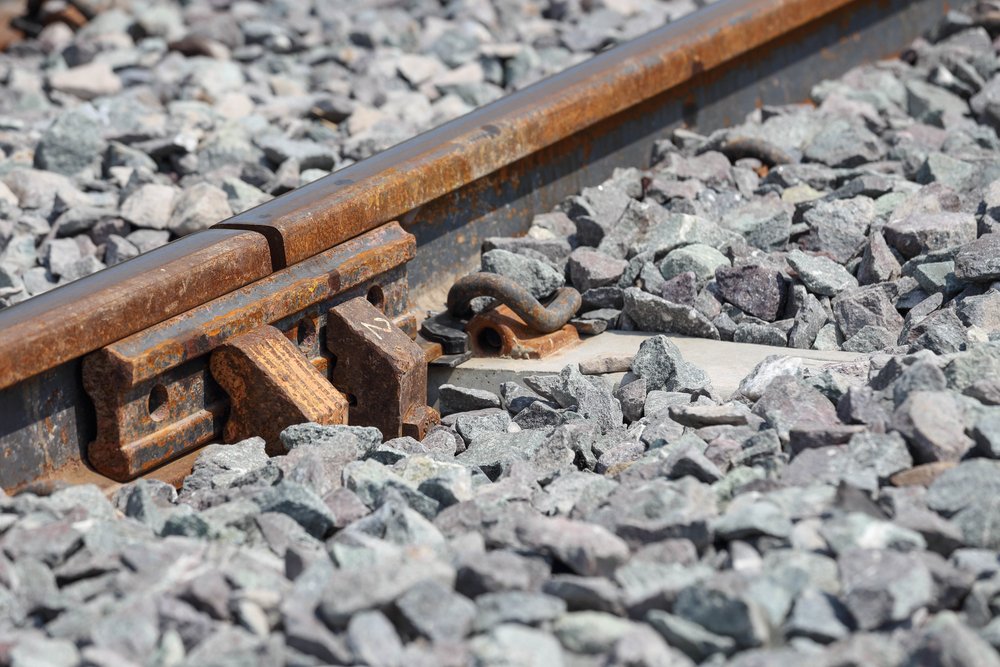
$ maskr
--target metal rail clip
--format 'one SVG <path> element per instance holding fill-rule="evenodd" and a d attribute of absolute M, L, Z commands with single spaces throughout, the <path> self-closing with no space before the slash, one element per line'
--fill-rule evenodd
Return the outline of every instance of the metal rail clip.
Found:
<path fill-rule="evenodd" d="M 447 298 L 448 311 L 455 317 L 466 317 L 472 315 L 471 304 L 474 298 L 491 297 L 502 304 L 472 317 L 465 328 L 474 353 L 479 356 L 494 356 L 538 359 L 579 342 L 579 336 L 575 327 L 567 324 L 581 306 L 582 300 L 578 291 L 569 287 L 560 288 L 547 306 L 543 305 L 525 288 L 510 278 L 491 273 L 481 272 L 464 276 L 452 286 Z"/>
<path fill-rule="evenodd" d="M 272 453 L 281 451 L 277 435 L 288 424 L 309 421 L 379 426 L 387 439 L 408 433 L 419 437 L 438 415 L 426 405 L 426 365 L 413 363 L 414 350 L 423 355 L 411 338 L 416 332 L 416 321 L 407 311 L 406 263 L 415 255 L 415 239 L 396 223 L 390 223 L 88 355 L 83 364 L 83 385 L 94 402 L 98 433 L 88 449 L 88 461 L 99 473 L 123 482 L 209 442 L 262 435 Z M 364 339 L 349 331 L 349 324 L 376 326 L 383 338 Z M 359 371 L 354 359 L 361 353 L 370 365 Z M 378 347 L 387 335 L 391 335 L 391 346 Z M 380 387 L 378 392 L 366 392 L 367 383 Z M 342 363 L 355 371 L 345 372 Z"/>

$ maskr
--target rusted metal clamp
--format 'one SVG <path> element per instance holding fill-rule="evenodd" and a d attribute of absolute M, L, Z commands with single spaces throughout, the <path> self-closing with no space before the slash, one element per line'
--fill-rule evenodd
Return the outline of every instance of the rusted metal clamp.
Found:
<path fill-rule="evenodd" d="M 447 305 L 452 315 L 463 317 L 471 315 L 470 301 L 478 297 L 492 297 L 502 304 L 473 317 L 465 327 L 473 352 L 479 356 L 496 356 L 518 358 L 541 358 L 580 341 L 575 328 L 567 323 L 581 306 L 581 297 L 578 291 L 569 287 L 560 288 L 548 306 L 543 305 L 526 289 L 511 279 L 495 274 L 482 272 L 465 276 L 454 284 L 448 294 Z"/>
<path fill-rule="evenodd" d="M 399 341 L 415 346 L 404 329 L 416 334 L 415 320 L 408 313 L 406 262 L 415 255 L 415 239 L 393 222 L 91 353 L 83 360 L 83 385 L 94 403 L 97 436 L 87 447 L 87 460 L 99 473 L 124 482 L 214 440 L 234 441 L 250 435 L 263 435 L 271 453 L 281 450 L 277 435 L 288 424 L 309 420 L 341 424 L 348 413 L 350 424 L 386 426 L 375 408 L 367 412 L 353 409 L 329 381 L 337 370 L 327 346 L 329 317 L 338 328 L 337 307 L 346 302 L 364 302 L 366 315 L 389 324 L 401 361 L 385 359 L 378 367 L 356 370 L 363 382 L 394 382 L 380 379 L 382 373 L 397 374 L 414 383 L 413 350 Z M 423 434 L 420 425 L 433 422 L 435 414 L 423 414 L 413 403 L 422 397 L 414 390 L 410 402 L 400 401 L 401 421 L 415 426 L 384 431 L 386 438 L 405 432 Z M 333 336 L 334 354 L 343 359 L 347 348 L 363 347 L 363 341 Z M 385 400 L 380 407 L 387 413 L 395 403 Z M 376 405 L 385 397 L 376 395 L 365 404 Z M 353 383 L 353 395 L 363 393 Z"/>
<path fill-rule="evenodd" d="M 528 290 L 510 278 L 490 273 L 481 272 L 468 275 L 458 280 L 448 292 L 447 305 L 449 312 L 458 317 L 466 317 L 472 314 L 470 307 L 471 301 L 478 297 L 492 297 L 507 306 L 522 319 L 527 326 L 539 333 L 550 333 L 561 329 L 575 314 L 582 304 L 582 299 L 578 291 L 573 288 L 565 287 L 558 289 L 555 296 L 547 306 L 542 305 Z"/>

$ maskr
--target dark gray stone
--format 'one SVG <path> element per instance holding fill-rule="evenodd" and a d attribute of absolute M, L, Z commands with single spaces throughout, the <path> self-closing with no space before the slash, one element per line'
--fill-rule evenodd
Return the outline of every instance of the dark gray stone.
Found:
<path fill-rule="evenodd" d="M 885 154 L 887 149 L 883 142 L 873 133 L 860 124 L 851 122 L 846 119 L 838 118 L 823 125 L 822 129 L 810 140 L 803 150 L 803 155 L 806 160 L 825 164 L 832 167 L 854 167 L 869 162 L 879 161 Z"/>
<path fill-rule="evenodd" d="M 919 558 L 912 554 L 889 550 L 853 549 L 841 554 L 838 559 L 843 588 L 841 597 L 860 630 L 874 630 L 906 621 L 917 611 L 931 602 L 933 594 L 933 580 L 928 569 Z"/>
<path fill-rule="evenodd" d="M 563 518 L 528 517 L 517 525 L 517 538 L 528 547 L 537 549 L 562 563 L 577 573 L 586 576 L 600 575 L 607 576 L 628 559 L 629 551 L 626 543 L 602 526 Z"/>
<path fill-rule="evenodd" d="M 582 293 L 592 289 L 617 285 L 620 278 L 628 265 L 627 261 L 607 255 L 601 251 L 585 247 L 579 247 L 570 254 L 567 264 L 567 268 L 570 279 L 574 287 Z"/>
<path fill-rule="evenodd" d="M 975 443 L 966 436 L 962 404 L 951 393 L 942 391 L 916 391 L 909 394 L 904 402 L 899 405 L 892 417 L 892 427 L 905 437 L 917 463 L 924 463 L 936 461 L 954 461 L 960 459 Z"/>
<path fill-rule="evenodd" d="M 786 283 L 780 272 L 772 268 L 756 265 L 747 265 L 736 267 L 722 267 L 716 270 L 715 277 L 721 296 L 728 302 L 755 317 L 771 322 L 778 318 L 784 309 L 786 294 Z"/>
<path fill-rule="evenodd" d="M 846 340 L 859 333 L 864 327 L 869 325 L 882 328 L 896 335 L 902 328 L 904 323 L 885 289 L 880 284 L 842 291 L 832 301 L 833 314 L 839 332 Z"/>
<path fill-rule="evenodd" d="M 395 607 L 400 617 L 409 631 L 418 636 L 434 641 L 451 641 L 460 640 L 470 632 L 476 617 L 477 608 L 475 603 L 434 580 L 425 580 L 418 583 L 408 590 L 395 601 Z"/>
<path fill-rule="evenodd" d="M 955 275 L 958 279 L 971 282 L 990 282 L 1000 279 L 1000 234 L 987 234 L 961 247 L 955 258 Z"/>
<path fill-rule="evenodd" d="M 907 259 L 930 252 L 969 243 L 976 239 L 977 229 L 975 218 L 967 213 L 936 212 L 938 213 L 919 213 L 891 222 L 884 227 L 886 241 L 895 248 Z"/>

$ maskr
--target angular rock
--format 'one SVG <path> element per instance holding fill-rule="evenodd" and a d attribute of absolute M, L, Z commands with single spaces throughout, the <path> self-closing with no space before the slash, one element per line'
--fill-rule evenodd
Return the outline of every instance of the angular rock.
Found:
<path fill-rule="evenodd" d="M 885 240 L 908 259 L 926 253 L 972 242 L 976 239 L 977 229 L 975 218 L 971 215 L 963 213 L 940 212 L 936 213 L 919 213 L 891 222 L 884 227 Z"/>
<path fill-rule="evenodd" d="M 631 319 L 640 330 L 653 332 L 674 333 L 718 340 L 720 334 L 711 321 L 693 307 L 672 303 L 636 288 L 625 289 L 623 313 Z"/>

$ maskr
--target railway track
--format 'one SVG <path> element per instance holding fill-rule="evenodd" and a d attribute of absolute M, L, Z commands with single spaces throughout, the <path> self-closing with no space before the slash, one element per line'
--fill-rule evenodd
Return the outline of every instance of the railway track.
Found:
<path fill-rule="evenodd" d="M 91 1 L 28 3 L 42 15 L 0 61 L 0 82 L 17 87 L 15 105 L 0 96 L 0 240 L 0 316 L 0 666 L 444 665 L 458 667 L 1000 666 L 1000 1 L 954 9 L 942 1 L 730 0 L 720 2 L 369 158 L 313 180 L 379 134 L 362 129 L 366 113 L 391 114 L 400 100 L 426 106 L 469 76 L 465 38 L 490 25 L 462 94 L 479 99 L 533 77 L 495 68 L 540 51 L 576 56 L 636 32 L 636 23 L 707 3 L 607 0 L 585 4 L 454 3 L 343 14 L 329 3 L 164 3 L 99 14 Z M 181 98 L 178 109 L 142 117 L 206 133 L 144 142 L 142 127 L 117 134 L 92 119 L 160 86 Z M 248 198 L 310 184 L 121 264 L 131 239 L 189 231 L 191 194 L 225 200 L 203 210 L 239 211 Z M 208 120 L 207 89 L 169 82 L 197 64 L 247 85 L 240 122 Z M 353 59 L 357 84 L 356 108 L 325 93 L 307 99 L 335 114 L 339 126 L 293 99 L 288 126 L 266 110 Z M 221 169 L 202 146 L 269 122 L 241 155 Z M 130 217 L 143 183 L 170 195 L 170 216 Z M 509 32 L 491 20 L 513 8 L 539 8 L 545 19 Z M 87 156 L 64 130 L 77 122 L 110 131 Z M 24 120 L 45 80 L 52 122 Z M 64 185 L 49 207 L 29 187 L 33 177 Z M 421 45 L 399 48 L 392 30 L 421 23 Z M 105 76 L 89 87 L 60 68 L 80 62 Z M 17 302 L 107 262 L 114 267 Z M 239 18 L 248 24 L 226 46 L 204 35 L 224 36 Z M 151 60 L 133 70 L 131 45 Z M 64 19 L 95 22 L 73 34 Z"/>
<path fill-rule="evenodd" d="M 565 197 L 607 178 L 615 167 L 647 164 L 654 141 L 680 125 L 706 132 L 729 124 L 752 107 L 804 100 L 815 81 L 836 76 L 858 64 L 893 55 L 934 24 L 947 8 L 943 1 L 733 0 L 718 4 L 598 56 L 589 61 L 203 231 L 0 312 L 0 485 L 9 491 L 65 481 L 111 484 L 147 474 L 177 481 L 188 470 L 199 446 L 247 431 L 233 417 L 254 412 L 246 403 L 265 394 L 288 409 L 285 415 L 267 413 L 264 420 L 305 418 L 345 409 L 330 391 L 307 397 L 289 395 L 303 378 L 333 374 L 355 344 L 390 359 L 373 326 L 416 334 L 415 307 L 439 305 L 454 280 L 475 267 L 483 238 L 522 234 L 535 214 L 547 211 Z M 393 394 L 391 432 L 420 434 L 430 419 L 420 389 L 401 389 L 397 377 L 340 377 L 338 385 L 359 402 L 349 408 L 353 423 L 372 423 L 375 411 L 363 401 L 382 401 L 386 390 Z M 215 368 L 220 349 L 239 350 L 232 341 L 255 335 L 273 325 L 291 341 L 281 351 L 298 359 L 291 376 L 266 355 L 251 353 L 242 370 Z M 328 312 L 359 296 L 371 304 L 341 316 L 341 339 L 332 334 Z M 432 343 L 423 345 L 427 359 L 441 353 Z M 357 332 L 353 318 L 369 328 Z"/>

